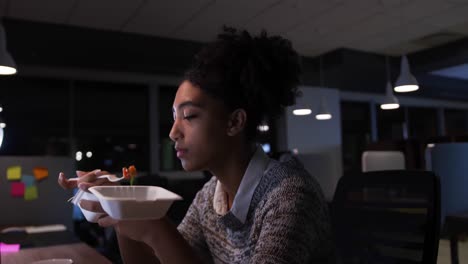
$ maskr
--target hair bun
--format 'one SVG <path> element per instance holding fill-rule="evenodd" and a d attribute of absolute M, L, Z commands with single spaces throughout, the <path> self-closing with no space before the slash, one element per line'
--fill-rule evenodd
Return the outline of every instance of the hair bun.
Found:
<path fill-rule="evenodd" d="M 258 36 L 253 36 L 245 30 L 240 31 L 229 27 L 224 27 L 223 32 L 219 34 L 216 41 L 206 46 L 195 58 L 194 64 L 186 74 L 186 79 L 192 82 L 210 94 L 224 101 L 227 106 L 232 109 L 239 108 L 245 108 L 251 123 L 249 127 L 250 133 L 255 133 L 257 125 L 266 117 L 275 118 L 280 115 L 284 107 L 294 105 L 297 94 L 301 71 L 300 58 L 297 52 L 293 49 L 290 41 L 279 36 L 269 36 L 264 30 Z"/>

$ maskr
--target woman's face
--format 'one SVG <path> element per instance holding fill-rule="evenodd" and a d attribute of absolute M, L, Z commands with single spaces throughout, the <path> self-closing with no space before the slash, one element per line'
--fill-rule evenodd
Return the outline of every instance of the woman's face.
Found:
<path fill-rule="evenodd" d="M 175 143 L 175 148 L 177 152 L 177 156 L 181 161 L 183 167 L 186 171 L 203 170 L 208 170 L 222 161 L 222 157 L 226 154 L 229 137 L 227 134 L 228 116 L 228 112 L 221 102 L 208 95 L 199 88 L 188 81 L 184 81 L 179 87 L 174 100 L 173 107 L 173 112 L 174 122 L 171 130 L 169 136 Z"/>

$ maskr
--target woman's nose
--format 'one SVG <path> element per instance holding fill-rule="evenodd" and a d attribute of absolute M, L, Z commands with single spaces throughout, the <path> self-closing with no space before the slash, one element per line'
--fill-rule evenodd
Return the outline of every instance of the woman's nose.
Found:
<path fill-rule="evenodd" d="M 182 138 L 182 133 L 179 127 L 179 123 L 177 119 L 175 119 L 169 134 L 169 136 L 171 139 L 171 140 L 175 142 L 181 138 Z"/>

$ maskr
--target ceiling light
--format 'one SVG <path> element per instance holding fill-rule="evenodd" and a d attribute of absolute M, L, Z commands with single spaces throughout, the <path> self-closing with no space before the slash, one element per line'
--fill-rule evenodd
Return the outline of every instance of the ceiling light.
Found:
<path fill-rule="evenodd" d="M 316 117 L 317 120 L 328 120 L 332 118 L 332 115 L 330 114 L 317 114 Z"/>
<path fill-rule="evenodd" d="M 2 129 L 6 127 L 6 124 L 4 120 L 2 120 L 4 119 L 0 117 L 0 128 L 2 128 Z"/>
<path fill-rule="evenodd" d="M 257 129 L 259 129 L 257 130 L 261 132 L 265 132 L 269 131 L 269 127 L 268 124 L 264 123 L 260 125 L 258 125 Z"/>
<path fill-rule="evenodd" d="M 325 97 L 323 96 L 322 95 L 321 99 L 317 115 L 315 116 L 317 120 L 328 120 L 332 118 L 332 116 L 328 108 Z M 319 81 L 321 88 L 325 87 L 324 83 L 323 62 L 323 56 L 320 56 L 319 61 Z"/>
<path fill-rule="evenodd" d="M 411 74 L 407 57 L 403 55 L 401 61 L 400 74 L 396 81 L 394 91 L 397 92 L 411 92 L 415 91 L 419 89 L 419 86 L 417 81 L 415 77 Z"/>
<path fill-rule="evenodd" d="M 397 98 L 394 95 L 392 91 L 392 87 L 390 83 L 391 82 L 387 82 L 386 93 L 386 95 L 383 102 L 380 106 L 382 110 L 387 110 L 398 109 L 399 107 L 399 102 Z"/>
<path fill-rule="evenodd" d="M 75 155 L 75 159 L 78 161 L 81 161 L 82 159 L 82 152 L 81 151 L 77 151 Z"/>
<path fill-rule="evenodd" d="M 299 116 L 310 115 L 312 112 L 312 110 L 307 108 L 302 108 L 304 109 L 297 109 L 293 110 L 293 114 Z"/>
<path fill-rule="evenodd" d="M 316 117 L 317 120 L 328 120 L 332 118 L 332 116 L 329 110 L 328 109 L 325 97 L 322 96 L 320 103 L 319 109 L 317 114 Z"/>
<path fill-rule="evenodd" d="M 3 142 L 4 136 L 4 132 L 3 128 L 0 127 L 0 147 L 1 147 Z"/>
<path fill-rule="evenodd" d="M 0 22 L 0 75 L 11 75 L 16 73 L 17 72 L 16 68 L 16 64 L 11 56 L 7 50 L 6 45 L 6 36 L 4 28 L 2 24 Z"/>

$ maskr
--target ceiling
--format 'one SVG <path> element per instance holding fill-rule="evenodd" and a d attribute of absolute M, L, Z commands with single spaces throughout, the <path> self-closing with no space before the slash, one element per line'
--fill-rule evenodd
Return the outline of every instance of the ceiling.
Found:
<path fill-rule="evenodd" d="M 390 57 L 390 81 L 396 81 L 400 67 L 400 55 L 407 54 L 410 61 L 412 71 L 422 88 L 409 96 L 436 98 L 468 102 L 468 17 L 468 0 L 236 0 L 54 0 L 0 0 L 0 15 L 7 30 L 9 49 L 19 66 L 42 66 L 78 69 L 97 69 L 120 72 L 136 72 L 180 76 L 203 43 L 213 40 L 223 25 L 245 28 L 254 33 L 264 29 L 273 34 L 279 34 L 288 38 L 303 57 L 304 70 L 302 80 L 305 85 L 322 85 L 319 72 L 323 61 L 323 75 L 327 86 L 346 91 L 366 93 L 384 93 L 387 79 L 386 56 Z"/>
<path fill-rule="evenodd" d="M 346 48 L 379 54 L 398 55 L 420 51 L 463 38 L 468 36 L 468 0 L 254 0 L 174 0 L 168 1 L 152 0 L 0 0 L 0 16 L 11 18 L 134 33 L 161 37 L 205 42 L 213 39 L 223 24 L 245 28 L 253 32 L 265 29 L 270 32 L 280 34 L 290 39 L 297 50 L 304 56 L 316 56 L 340 48 Z"/>
<path fill-rule="evenodd" d="M 458 65 L 468 64 L 468 0 L 165 0 L 0 0 L 0 16 L 9 19 L 8 31 L 9 49 L 20 66 L 39 66 L 44 65 L 56 68 L 84 69 L 92 72 L 97 69 L 112 73 L 131 73 L 135 72 L 176 76 L 183 72 L 195 52 L 199 50 L 200 43 L 212 40 L 224 24 L 247 29 L 253 33 L 265 28 L 269 33 L 279 34 L 291 40 L 295 48 L 304 56 L 304 83 L 311 86 L 318 85 L 331 87 L 346 91 L 384 94 L 387 79 L 384 55 L 390 55 L 391 80 L 395 80 L 399 70 L 399 55 L 409 54 L 411 68 L 422 88 L 409 96 L 438 98 L 457 101 L 468 102 L 468 67 L 462 68 Z M 106 119 L 118 118 L 111 124 L 124 134 L 133 132 L 119 128 L 121 116 L 105 114 Z M 6 93 L 14 104 L 18 103 L 21 90 Z M 6 82 L 17 83 L 15 77 L 2 79 L 3 88 L 7 87 Z M 37 79 L 24 79 L 35 83 L 28 88 L 37 91 Z M 61 95 L 50 92 L 49 101 L 56 101 L 54 96 Z M 21 113 L 21 109 L 29 113 L 31 108 L 19 108 L 15 113 Z M 96 130 L 83 130 L 85 134 L 96 134 Z M 43 87 L 50 87 L 51 80 L 47 79 Z M 458 66 L 447 72 L 442 69 Z M 65 75 L 58 74 L 59 78 L 68 79 Z M 51 124 L 57 124 L 61 121 L 51 120 Z M 322 60 L 324 80 L 322 80 Z M 21 67 L 18 73 L 24 74 Z"/>

